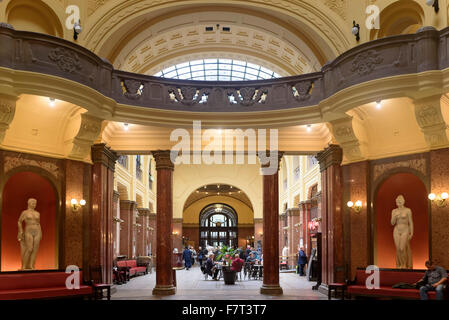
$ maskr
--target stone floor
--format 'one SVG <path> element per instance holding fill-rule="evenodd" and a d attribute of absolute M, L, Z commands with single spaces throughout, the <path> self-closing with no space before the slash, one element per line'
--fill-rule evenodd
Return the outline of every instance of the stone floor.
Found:
<path fill-rule="evenodd" d="M 304 277 L 300 277 L 294 273 L 280 273 L 280 284 L 283 289 L 284 294 L 280 296 L 269 296 L 260 294 L 260 288 L 262 284 L 262 280 L 238 280 L 235 285 L 225 285 L 223 279 L 219 281 L 215 281 L 210 278 L 206 281 L 198 266 L 188 270 L 181 270 L 177 271 L 177 291 L 176 295 L 165 297 L 157 297 L 152 295 L 152 290 L 155 286 L 155 272 L 144 276 L 133 277 L 127 284 L 115 286 L 117 290 L 112 296 L 112 300 L 156 300 L 160 299 L 175 300 L 263 300 L 267 299 L 272 300 L 327 300 L 326 296 L 318 292 L 311 289 L 315 282 L 308 282 Z"/>

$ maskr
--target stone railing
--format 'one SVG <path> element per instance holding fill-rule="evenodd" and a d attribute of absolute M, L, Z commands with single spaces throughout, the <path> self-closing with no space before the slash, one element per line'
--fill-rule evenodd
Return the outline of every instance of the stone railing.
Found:
<path fill-rule="evenodd" d="M 46 74 L 61 77 L 90 87 L 120 104 L 168 110 L 203 112 L 241 112 L 277 110 L 317 105 L 322 100 L 331 96 L 341 90 L 360 83 L 392 76 L 418 73 L 431 70 L 442 70 L 449 67 L 449 28 L 438 31 L 431 27 L 422 28 L 415 34 L 388 37 L 366 43 L 349 50 L 324 66 L 320 72 L 270 80 L 229 82 L 190 81 L 167 79 L 115 70 L 111 64 L 83 47 L 65 40 L 42 34 L 15 30 L 7 24 L 0 24 L 0 67 Z"/>

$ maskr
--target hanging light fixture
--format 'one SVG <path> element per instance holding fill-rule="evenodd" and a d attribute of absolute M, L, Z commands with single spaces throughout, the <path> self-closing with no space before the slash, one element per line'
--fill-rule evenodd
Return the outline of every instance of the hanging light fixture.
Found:
<path fill-rule="evenodd" d="M 439 1 L 437 0 L 426 0 L 426 4 L 429 6 L 435 7 L 434 8 L 435 12 L 438 13 L 439 11 Z"/>

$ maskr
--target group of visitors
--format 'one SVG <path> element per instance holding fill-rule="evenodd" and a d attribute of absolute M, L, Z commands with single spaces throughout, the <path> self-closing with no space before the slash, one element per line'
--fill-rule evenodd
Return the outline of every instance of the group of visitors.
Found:
<path fill-rule="evenodd" d="M 193 246 L 186 246 L 183 251 L 182 258 L 184 261 L 186 270 L 188 270 L 194 265 L 195 261 L 197 258 L 197 253 Z"/>

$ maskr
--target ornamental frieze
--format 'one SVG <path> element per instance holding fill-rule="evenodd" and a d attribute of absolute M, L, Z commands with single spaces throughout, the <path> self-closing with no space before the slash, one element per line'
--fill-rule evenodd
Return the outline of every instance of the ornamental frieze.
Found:
<path fill-rule="evenodd" d="M 419 159 L 414 159 L 395 162 L 389 163 L 378 164 L 374 165 L 373 170 L 373 181 L 376 181 L 380 176 L 389 171 L 393 169 L 402 168 L 408 168 L 413 169 L 425 175 L 427 169 L 426 165 L 426 161 L 423 157 Z"/>
<path fill-rule="evenodd" d="M 381 64 L 384 60 L 376 50 L 368 50 L 370 51 L 363 52 L 357 55 L 352 64 L 351 71 L 353 72 L 357 72 L 360 76 L 367 75 L 374 71 L 377 65 Z"/>
<path fill-rule="evenodd" d="M 23 166 L 28 166 L 37 167 L 43 169 L 48 172 L 52 175 L 57 179 L 59 179 L 60 171 L 59 167 L 56 163 L 48 161 L 42 161 L 18 157 L 5 156 L 4 161 L 4 171 L 5 173 L 15 168 Z"/>
<path fill-rule="evenodd" d="M 48 56 L 50 60 L 56 63 L 59 69 L 65 72 L 73 73 L 82 69 L 81 65 L 80 60 L 77 54 L 73 52 L 60 47 L 55 49 L 51 50 Z"/>

